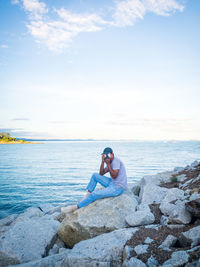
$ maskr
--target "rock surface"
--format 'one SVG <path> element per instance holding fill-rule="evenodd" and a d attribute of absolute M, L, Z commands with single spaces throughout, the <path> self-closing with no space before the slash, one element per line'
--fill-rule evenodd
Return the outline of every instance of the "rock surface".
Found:
<path fill-rule="evenodd" d="M 62 222 L 58 231 L 58 233 L 61 238 L 67 246 L 72 247 L 81 240 L 85 240 L 96 236 L 105 233 L 113 231 L 117 229 L 123 228 L 128 226 L 125 219 L 127 215 L 134 212 L 138 203 L 135 198 L 133 193 L 128 193 L 123 194 L 118 197 L 114 198 L 107 198 L 96 201 L 87 206 L 77 210 L 69 217 L 67 216 Z"/>

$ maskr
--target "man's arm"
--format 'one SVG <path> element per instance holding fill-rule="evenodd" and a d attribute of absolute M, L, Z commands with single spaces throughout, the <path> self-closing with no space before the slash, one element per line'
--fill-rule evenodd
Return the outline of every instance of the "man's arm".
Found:
<path fill-rule="evenodd" d="M 108 170 L 110 173 L 110 174 L 113 179 L 117 178 L 119 171 L 119 169 L 113 170 L 110 164 L 110 159 L 105 159 L 105 161 L 107 165 Z"/>
<path fill-rule="evenodd" d="M 104 168 L 104 157 L 105 159 L 104 155 L 102 155 L 102 159 L 99 172 L 100 175 L 103 175 L 108 172 L 108 167 Z"/>

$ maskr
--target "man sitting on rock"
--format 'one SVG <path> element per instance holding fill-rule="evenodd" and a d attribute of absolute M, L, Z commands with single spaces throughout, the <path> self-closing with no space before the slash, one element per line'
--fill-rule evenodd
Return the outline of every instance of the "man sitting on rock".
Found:
<path fill-rule="evenodd" d="M 108 197 L 114 197 L 122 194 L 127 186 L 127 179 L 125 167 L 123 163 L 119 158 L 115 157 L 114 156 L 113 150 L 111 148 L 107 147 L 108 148 L 105 148 L 102 154 L 102 160 L 101 162 L 99 174 L 95 173 L 93 174 L 87 187 L 88 192 L 85 196 L 85 198 L 76 205 L 73 205 L 61 208 L 61 212 L 63 213 L 72 212 L 79 208 L 81 208 L 88 205 L 96 200 Z M 98 182 L 99 183 L 103 186 L 103 189 L 99 190 L 94 190 Z M 111 178 L 105 176 L 103 175 L 109 171 Z M 105 162 L 107 166 L 104 169 L 104 164 Z"/>

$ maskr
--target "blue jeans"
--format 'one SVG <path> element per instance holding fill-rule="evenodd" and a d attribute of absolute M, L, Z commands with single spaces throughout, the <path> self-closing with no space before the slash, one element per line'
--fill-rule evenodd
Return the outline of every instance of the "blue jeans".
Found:
<path fill-rule="evenodd" d="M 94 173 L 91 178 L 89 183 L 86 189 L 92 193 L 86 198 L 80 202 L 78 204 L 78 208 L 84 207 L 98 199 L 100 199 L 108 197 L 114 197 L 120 195 L 124 192 L 124 189 L 116 186 L 112 180 L 112 179 L 105 176 L 103 176 L 97 173 Z M 104 186 L 105 188 L 98 190 L 94 191 L 95 188 L 97 184 L 97 182 Z"/>

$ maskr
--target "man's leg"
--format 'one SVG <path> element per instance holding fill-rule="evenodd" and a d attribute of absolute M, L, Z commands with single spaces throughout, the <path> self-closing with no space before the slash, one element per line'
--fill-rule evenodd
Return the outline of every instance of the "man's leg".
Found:
<path fill-rule="evenodd" d="M 89 192 L 93 192 L 97 184 L 98 183 L 99 183 L 105 187 L 108 187 L 110 183 L 112 180 L 112 179 L 105 176 L 101 175 L 97 173 L 94 173 L 91 178 L 89 183 L 87 187 L 87 189 Z"/>
<path fill-rule="evenodd" d="M 85 199 L 78 203 L 78 208 L 80 208 L 86 206 L 91 203 L 98 199 L 104 198 L 117 196 L 123 193 L 124 189 L 118 187 L 113 184 L 113 182 L 111 182 L 109 186 L 101 190 L 97 190 L 93 192 Z"/>

